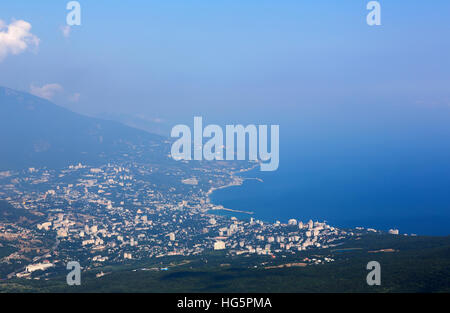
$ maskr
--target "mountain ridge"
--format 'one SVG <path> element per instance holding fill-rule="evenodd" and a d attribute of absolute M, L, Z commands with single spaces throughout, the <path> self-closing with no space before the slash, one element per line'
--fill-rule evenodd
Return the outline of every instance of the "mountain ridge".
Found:
<path fill-rule="evenodd" d="M 0 170 L 17 169 L 38 166 L 60 167 L 76 162 L 101 163 L 134 150 L 145 151 L 151 146 L 149 160 L 165 158 L 164 137 L 127 126 L 115 121 L 104 120 L 86 116 L 71 111 L 46 100 L 27 93 L 0 86 Z M 154 149 L 158 145 L 162 149 Z"/>

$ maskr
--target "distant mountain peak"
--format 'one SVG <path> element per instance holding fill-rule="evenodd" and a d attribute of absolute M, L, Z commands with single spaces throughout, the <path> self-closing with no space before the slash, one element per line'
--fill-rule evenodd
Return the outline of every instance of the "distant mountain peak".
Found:
<path fill-rule="evenodd" d="M 10 169 L 45 166 L 50 167 L 58 167 L 67 165 L 72 162 L 89 162 L 94 163 L 105 162 L 109 159 L 117 158 L 124 154 L 134 155 L 139 148 L 142 158 L 155 159 L 166 159 L 163 145 L 164 137 L 148 133 L 122 124 L 117 122 L 88 117 L 71 111 L 46 100 L 27 93 L 0 86 L 0 146 L 2 150 L 0 157 L 0 169 Z"/>

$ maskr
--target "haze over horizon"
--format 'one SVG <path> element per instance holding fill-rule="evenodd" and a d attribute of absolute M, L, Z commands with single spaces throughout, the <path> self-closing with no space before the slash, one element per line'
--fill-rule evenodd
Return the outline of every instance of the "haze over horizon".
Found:
<path fill-rule="evenodd" d="M 263 122 L 294 123 L 296 117 L 333 119 L 335 111 L 348 110 L 352 113 L 342 119 L 349 122 L 365 119 L 368 113 L 387 115 L 400 109 L 406 114 L 414 112 L 420 116 L 425 109 L 448 112 L 450 105 L 449 53 L 450 49 L 448 14 L 450 4 L 445 1 L 435 1 L 436 11 L 423 1 L 384 2 L 381 27 L 369 27 L 365 22 L 367 12 L 365 1 L 348 1 L 326 0 L 319 3 L 306 1 L 229 1 L 225 3 L 205 1 L 132 1 L 128 2 L 108 1 L 82 2 L 82 26 L 65 27 L 67 1 L 32 2 L 20 0 L 3 4 L 0 16 L 5 28 L 16 20 L 26 21 L 31 26 L 28 49 L 19 54 L 5 56 L 0 63 L 0 85 L 41 95 L 76 112 L 92 115 L 106 113 L 125 114 L 146 117 L 155 121 L 189 122 L 196 114 L 220 123 Z M 320 128 L 327 132 L 327 125 L 322 123 Z"/>

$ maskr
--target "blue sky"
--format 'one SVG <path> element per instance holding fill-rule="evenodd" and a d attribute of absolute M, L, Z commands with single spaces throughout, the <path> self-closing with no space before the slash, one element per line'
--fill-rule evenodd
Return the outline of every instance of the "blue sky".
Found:
<path fill-rule="evenodd" d="M 446 112 L 450 106 L 450 20 L 448 16 L 450 5 L 449 1 L 382 1 L 382 27 L 369 27 L 366 23 L 366 0 L 276 1 L 255 0 L 235 1 L 185 1 L 140 1 L 88 0 L 80 1 L 82 8 L 82 26 L 74 26 L 66 39 L 60 29 L 65 25 L 67 1 L 39 1 L 16 0 L 0 4 L 0 19 L 9 24 L 13 19 L 28 21 L 32 26 L 31 32 L 41 40 L 38 48 L 5 58 L 0 64 L 0 85 L 27 91 L 33 85 L 38 87 L 56 83 L 63 89 L 55 91 L 52 100 L 75 111 L 90 114 L 108 112 L 132 114 L 173 121 L 190 120 L 194 114 L 225 122 L 295 122 L 295 116 L 317 117 L 318 121 L 333 119 L 334 113 L 347 110 L 355 112 L 348 119 L 355 121 L 368 114 L 385 115 L 401 106 L 420 115 L 424 106 Z"/>

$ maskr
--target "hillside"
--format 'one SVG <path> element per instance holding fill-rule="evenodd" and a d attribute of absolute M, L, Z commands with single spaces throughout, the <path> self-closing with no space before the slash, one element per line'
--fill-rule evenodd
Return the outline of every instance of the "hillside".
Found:
<path fill-rule="evenodd" d="M 0 145 L 2 153 L 0 155 L 0 170 L 19 169 L 29 167 L 61 167 L 74 162 L 107 163 L 110 159 L 119 157 L 131 151 L 140 152 L 143 158 L 162 160 L 166 159 L 166 149 L 163 144 L 164 138 L 114 122 L 84 116 L 70 111 L 45 100 L 26 93 L 16 91 L 0 86 Z"/>
<path fill-rule="evenodd" d="M 26 210 L 21 208 L 16 208 L 6 201 L 0 200 L 0 222 L 11 223 L 31 223 L 37 220 L 39 218 Z"/>

